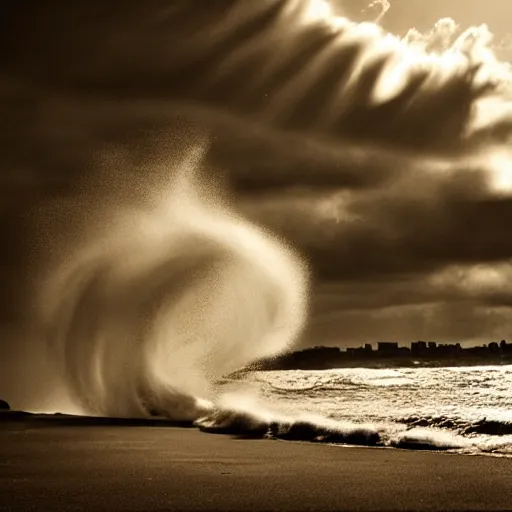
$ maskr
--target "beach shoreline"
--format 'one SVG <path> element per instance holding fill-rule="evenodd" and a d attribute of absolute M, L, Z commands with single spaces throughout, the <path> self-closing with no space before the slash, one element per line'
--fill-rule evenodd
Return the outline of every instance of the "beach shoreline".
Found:
<path fill-rule="evenodd" d="M 237 438 L 232 436 L 204 433 L 196 429 L 158 424 L 139 425 L 66 423 L 53 416 L 52 421 L 34 421 L 34 416 L 8 421 L 0 420 L 0 510 L 210 510 L 507 510 L 512 506 L 512 459 L 409 450 L 362 447 L 338 447 L 324 444 Z"/>

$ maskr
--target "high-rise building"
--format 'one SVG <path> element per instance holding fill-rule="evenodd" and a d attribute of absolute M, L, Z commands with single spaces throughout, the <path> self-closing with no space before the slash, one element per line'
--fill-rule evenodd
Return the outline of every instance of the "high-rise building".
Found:
<path fill-rule="evenodd" d="M 378 351 L 381 352 L 393 352 L 398 351 L 398 343 L 396 342 L 378 342 Z"/>
<path fill-rule="evenodd" d="M 415 342 L 411 342 L 411 354 L 416 355 L 420 355 L 425 353 L 427 349 L 427 343 L 423 341 L 419 341 Z"/>

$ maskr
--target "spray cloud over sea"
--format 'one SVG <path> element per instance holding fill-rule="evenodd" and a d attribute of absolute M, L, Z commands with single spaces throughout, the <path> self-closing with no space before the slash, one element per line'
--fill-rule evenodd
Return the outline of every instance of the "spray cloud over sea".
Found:
<path fill-rule="evenodd" d="M 46 342 L 48 357 L 63 376 L 59 384 L 66 389 L 70 403 L 82 413 L 127 417 L 152 415 L 195 420 L 201 428 L 282 438 L 377 445 L 386 437 L 374 425 L 346 419 L 290 416 L 236 393 L 225 395 L 217 383 L 224 376 L 260 358 L 278 354 L 298 340 L 307 318 L 308 280 L 306 266 L 285 242 L 247 220 L 226 192 L 227 186 L 214 172 L 209 150 L 219 132 L 263 139 L 285 160 L 291 152 L 320 153 L 333 164 L 323 175 L 315 170 L 294 178 L 299 185 L 343 185 L 351 174 L 364 181 L 364 172 L 372 166 L 391 187 L 409 186 L 420 174 L 458 183 L 450 195 L 474 184 L 483 196 L 512 194 L 512 163 L 508 143 L 512 126 L 509 66 L 496 58 L 490 33 L 485 26 L 461 31 L 452 20 L 441 20 L 427 35 L 411 30 L 404 39 L 387 34 L 374 23 L 354 23 L 335 14 L 330 2 L 318 0 L 261 1 L 258 5 L 241 0 L 216 3 L 191 16 L 192 3 L 176 2 L 166 9 L 157 1 L 143 8 L 130 1 L 120 17 L 106 14 L 85 53 L 77 43 L 82 33 L 68 35 L 74 53 L 73 64 L 63 69 L 58 53 L 65 50 L 46 44 L 39 50 L 55 84 L 21 58 L 11 71 L 18 81 L 31 80 L 61 90 L 73 90 L 103 97 L 121 89 L 128 97 L 159 96 L 172 103 L 157 114 L 162 127 L 181 110 L 198 130 L 178 121 L 166 144 L 154 144 L 147 160 L 133 172 L 134 162 L 104 150 L 90 160 L 71 201 L 58 196 L 42 200 L 29 224 L 40 263 L 33 266 L 33 331 Z M 370 10 L 378 22 L 390 5 L 374 1 Z M 128 117 L 138 106 L 122 102 L 115 115 Z M 45 21 L 47 30 L 71 13 L 63 7 L 52 21 Z M 83 27 L 92 27 L 98 14 L 93 8 Z M 113 44 L 115 30 L 125 35 L 125 45 Z M 424 445 L 460 446 L 451 439 Z M 171 44 L 178 38 L 186 34 L 188 44 Z"/>
<path fill-rule="evenodd" d="M 263 356 L 279 353 L 293 342 L 305 321 L 306 281 L 301 264 L 291 251 L 235 213 L 224 203 L 212 184 L 201 184 L 200 165 L 206 146 L 198 139 L 180 156 L 180 148 L 175 148 L 173 164 L 151 170 L 155 190 L 147 189 L 148 173 L 144 174 L 141 190 L 133 192 L 129 206 L 125 204 L 127 191 L 112 182 L 113 192 L 104 197 L 106 206 L 96 205 L 87 218 L 88 226 L 95 226 L 57 268 L 58 272 L 43 289 L 44 318 L 47 325 L 50 348 L 63 355 L 62 363 L 69 388 L 85 412 L 124 417 L 158 414 L 177 419 L 195 419 L 207 410 L 213 382 Z"/>

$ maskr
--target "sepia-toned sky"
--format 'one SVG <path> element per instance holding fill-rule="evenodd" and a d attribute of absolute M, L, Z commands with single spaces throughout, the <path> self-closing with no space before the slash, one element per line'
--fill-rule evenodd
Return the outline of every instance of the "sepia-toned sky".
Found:
<path fill-rule="evenodd" d="M 281 228 L 311 257 L 316 275 L 310 326 L 305 340 L 306 344 L 332 343 L 346 346 L 381 340 L 396 340 L 404 343 L 416 339 L 423 339 L 471 344 L 512 337 L 512 269 L 511 264 L 512 248 L 507 227 L 512 217 L 512 198 L 508 195 L 483 193 L 483 188 L 469 168 L 454 176 L 432 175 L 413 168 L 405 179 L 399 178 L 400 170 L 395 168 L 396 176 L 384 178 L 378 162 L 373 162 L 369 167 L 352 173 L 346 168 L 346 187 L 337 191 L 327 179 L 325 185 L 328 192 L 312 194 L 303 190 L 294 197 L 282 195 L 253 201 L 252 206 L 268 222 Z M 505 13 L 512 9 L 506 0 L 483 2 L 476 0 L 390 0 L 391 7 L 381 21 L 384 27 L 403 37 L 411 27 L 426 32 L 441 17 L 452 17 L 463 29 L 486 22 L 498 41 L 506 40 L 508 25 Z M 364 20 L 368 15 L 363 10 L 368 2 L 347 0 L 338 2 L 339 11 Z M 311 168 L 322 169 L 322 162 L 298 160 L 284 165 L 304 173 Z M 382 164 L 388 173 L 391 166 Z"/>
<path fill-rule="evenodd" d="M 501 189 L 494 192 L 485 187 L 474 162 L 458 175 L 423 171 L 418 158 L 411 154 L 406 161 L 383 156 L 345 154 L 341 150 L 332 155 L 293 146 L 276 148 L 249 133 L 218 132 L 211 153 L 212 166 L 225 168 L 239 207 L 253 220 L 283 235 L 308 260 L 313 277 L 311 317 L 303 345 L 336 344 L 343 346 L 386 340 L 406 342 L 416 339 L 472 343 L 512 337 L 511 240 L 512 197 Z M 37 60 L 37 44 L 31 41 L 31 30 L 40 30 L 18 10 L 8 11 L 0 23 L 0 39 L 12 44 L 12 51 L 4 50 L 0 70 L 0 90 L 3 113 L 1 168 L 3 175 L 1 233 L 3 240 L 0 256 L 4 297 L 2 315 L 8 325 L 21 322 L 31 284 L 25 281 L 34 255 L 24 227 L 35 200 L 50 189 L 52 194 L 70 193 L 90 164 L 92 148 L 106 141 L 136 141 L 133 151 L 139 155 L 144 130 L 165 130 L 165 89 L 153 88 L 159 103 L 131 102 L 129 108 L 109 107 L 94 98 L 103 81 L 79 83 L 86 76 L 59 38 L 43 41 L 41 55 L 59 55 L 52 61 Z M 507 19 L 512 10 L 507 0 L 390 0 L 390 8 L 381 21 L 384 27 L 402 36 L 412 27 L 425 32 L 441 17 L 451 16 L 464 27 L 485 21 L 501 40 L 508 35 Z M 138 79 L 142 82 L 152 62 L 138 62 L 139 75 L 123 75 L 108 82 L 110 101 L 117 95 L 130 99 Z M 337 1 L 340 12 L 363 20 L 366 1 Z M 63 40 L 71 38 L 79 49 L 82 24 L 81 12 L 77 8 L 75 26 L 70 22 Z M 122 60 L 141 59 L 137 48 L 132 55 L 113 36 L 109 52 L 118 45 Z M 71 99 L 65 83 L 70 76 L 79 86 L 80 99 Z M 113 74 L 105 62 L 94 61 L 98 77 Z M 155 62 L 167 50 L 155 44 Z M 38 16 L 53 16 L 43 8 L 39 6 Z M 432 121 L 426 118 L 424 132 Z M 84 27 L 96 26 L 88 20 Z"/>
<path fill-rule="evenodd" d="M 378 339 L 392 339 L 404 342 L 415 338 L 476 343 L 512 337 L 512 246 L 508 240 L 507 223 L 512 217 L 512 201 L 511 197 L 495 198 L 479 198 L 478 186 L 472 186 L 468 177 L 466 190 L 460 195 L 451 193 L 450 188 L 464 187 L 463 182 L 458 185 L 452 181 L 424 183 L 411 177 L 410 188 L 396 193 L 382 191 L 382 196 L 375 201 L 368 196 L 361 195 L 353 207 L 358 214 L 364 211 L 358 219 L 340 229 L 338 257 L 333 256 L 353 279 L 332 280 L 322 286 L 315 301 L 318 313 L 313 322 L 313 339 L 328 334 L 329 339 L 360 342 Z M 512 5 L 506 0 L 390 0 L 390 8 L 380 23 L 387 29 L 403 37 L 411 27 L 427 32 L 439 18 L 451 17 L 463 28 L 486 23 L 499 42 L 506 42 L 511 30 L 509 15 L 512 11 Z M 338 3 L 353 15 L 360 14 L 368 2 L 346 0 Z M 364 271 L 374 266 L 379 269 L 373 277 Z M 504 47 L 501 56 L 511 58 L 510 49 Z"/>
<path fill-rule="evenodd" d="M 389 0 L 389 8 L 381 22 L 386 29 L 402 35 L 410 29 L 415 28 L 422 31 L 430 29 L 437 20 L 446 17 L 450 17 L 457 21 L 461 26 L 468 27 L 486 23 L 497 36 L 501 37 L 509 33 L 508 11 L 512 8 L 507 0 L 492 0 L 485 2 L 478 0 L 432 0 L 428 1 L 422 0 Z M 366 13 L 371 13 L 367 6 L 372 2 L 365 0 L 334 0 L 333 3 L 340 13 L 345 13 L 353 19 L 364 18 Z M 373 12 L 377 11 L 375 6 Z"/>
<path fill-rule="evenodd" d="M 450 188 L 465 187 L 452 181 L 416 182 L 412 177 L 408 187 L 392 192 L 385 183 L 379 198 L 373 193 L 353 195 L 350 209 L 355 215 L 348 221 L 333 222 L 329 235 L 331 239 L 330 268 L 337 267 L 344 276 L 339 279 L 326 279 L 318 289 L 310 337 L 315 340 L 328 338 L 333 344 L 342 339 L 346 344 L 383 339 L 392 339 L 404 342 L 414 339 L 429 339 L 454 342 L 480 343 L 512 336 L 512 275 L 510 261 L 512 246 L 508 240 L 507 224 L 512 216 L 512 202 L 510 198 L 479 198 L 478 184 L 473 188 L 468 177 L 467 188 L 461 195 L 450 192 Z M 487 23 L 499 42 L 506 41 L 510 31 L 509 15 L 512 5 L 506 0 L 390 0 L 390 8 L 380 23 L 387 29 L 403 37 L 411 27 L 427 32 L 439 18 L 452 17 L 462 28 Z M 339 1 L 341 10 L 364 19 L 363 11 L 368 1 Z M 511 51 L 503 51 L 502 56 L 509 57 Z M 341 194 L 339 204 L 348 199 Z"/>

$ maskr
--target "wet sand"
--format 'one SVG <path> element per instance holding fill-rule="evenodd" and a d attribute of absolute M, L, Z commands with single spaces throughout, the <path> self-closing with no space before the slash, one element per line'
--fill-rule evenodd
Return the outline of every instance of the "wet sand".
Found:
<path fill-rule="evenodd" d="M 220 435 L 203 433 L 193 428 L 173 427 L 154 422 L 150 425 L 100 422 L 79 423 L 57 418 L 52 421 L 36 421 L 32 418 L 8 419 L 0 417 L 0 510 L 108 510 L 113 511 L 178 510 L 512 510 L 512 459 L 378 448 L 354 448 L 280 441 L 241 439 Z"/>

